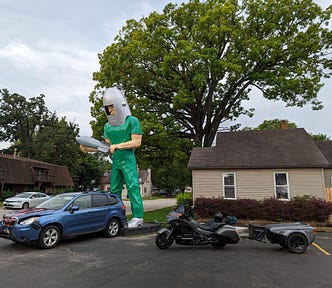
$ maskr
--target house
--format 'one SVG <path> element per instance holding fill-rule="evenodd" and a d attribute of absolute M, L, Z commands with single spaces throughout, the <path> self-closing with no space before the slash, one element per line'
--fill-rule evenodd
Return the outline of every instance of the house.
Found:
<path fill-rule="evenodd" d="M 58 165 L 51 164 L 44 162 L 7 154 L 0 154 L 0 192 L 7 191 L 19 192 L 28 191 L 41 191 L 52 194 L 64 189 L 74 186 L 73 182 L 67 167 Z"/>
<path fill-rule="evenodd" d="M 152 196 L 152 188 L 151 173 L 151 169 L 146 169 L 148 170 L 138 170 L 139 185 L 140 189 L 141 197 L 147 197 Z M 105 172 L 101 179 L 101 190 L 106 191 L 110 191 L 110 183 L 111 171 L 106 171 L 108 172 Z M 123 198 L 127 198 L 128 194 L 125 183 L 123 185 L 122 194 Z"/>
<path fill-rule="evenodd" d="M 193 186 L 193 198 L 203 197 L 210 198 L 241 199 L 239 198 L 261 199 L 275 197 L 282 200 L 288 200 L 296 196 L 308 195 L 325 198 L 326 191 L 331 191 L 332 163 L 332 141 L 313 141 L 304 129 L 293 129 L 227 132 L 217 133 L 216 145 L 212 147 L 200 147 L 194 148 L 189 159 L 188 168 L 192 170 Z"/>

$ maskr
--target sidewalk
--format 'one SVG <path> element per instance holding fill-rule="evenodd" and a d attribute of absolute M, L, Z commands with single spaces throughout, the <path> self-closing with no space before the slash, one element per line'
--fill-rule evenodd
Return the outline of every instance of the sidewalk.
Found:
<path fill-rule="evenodd" d="M 174 198 L 159 198 L 161 199 L 151 200 L 143 200 L 144 211 L 151 211 L 160 209 L 168 207 L 171 207 L 176 205 L 176 199 Z M 126 214 L 128 215 L 132 215 L 130 202 L 129 200 L 123 200 L 124 203 L 126 207 Z"/>

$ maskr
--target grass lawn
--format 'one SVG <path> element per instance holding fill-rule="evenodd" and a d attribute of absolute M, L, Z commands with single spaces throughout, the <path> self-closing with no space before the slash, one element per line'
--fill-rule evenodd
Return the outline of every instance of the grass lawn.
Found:
<path fill-rule="evenodd" d="M 152 222 L 156 221 L 161 222 L 166 222 L 166 217 L 169 212 L 174 209 L 173 205 L 172 207 L 168 207 L 156 210 L 144 212 L 144 221 L 147 222 Z M 127 215 L 127 220 L 129 221 L 132 217 L 132 215 Z"/>

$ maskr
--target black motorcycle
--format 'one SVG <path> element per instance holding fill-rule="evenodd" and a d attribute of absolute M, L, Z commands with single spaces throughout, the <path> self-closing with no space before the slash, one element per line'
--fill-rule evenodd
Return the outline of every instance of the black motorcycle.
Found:
<path fill-rule="evenodd" d="M 169 248 L 174 243 L 182 245 L 207 245 L 211 244 L 214 248 L 221 248 L 228 244 L 235 244 L 239 242 L 240 238 L 236 231 L 234 226 L 231 225 L 234 220 L 231 216 L 224 219 L 223 215 L 220 212 L 215 215 L 214 219 L 205 223 L 198 223 L 192 218 L 185 215 L 183 205 L 177 209 L 170 212 L 167 216 L 168 227 L 160 229 L 156 235 L 155 242 L 158 248 L 163 249 Z"/>

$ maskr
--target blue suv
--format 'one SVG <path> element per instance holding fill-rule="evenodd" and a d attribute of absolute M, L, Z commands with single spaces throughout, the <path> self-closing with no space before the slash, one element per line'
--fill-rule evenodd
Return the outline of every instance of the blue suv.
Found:
<path fill-rule="evenodd" d="M 119 235 L 121 228 L 126 224 L 126 207 L 118 196 L 114 194 L 102 192 L 89 191 L 87 192 L 81 192 L 58 194 L 34 208 L 24 209 L 5 214 L 0 225 L 0 237 L 21 243 L 36 243 L 40 248 L 49 249 L 55 247 L 62 238 L 66 238 L 78 235 L 104 231 L 106 237 L 115 237 Z"/>

